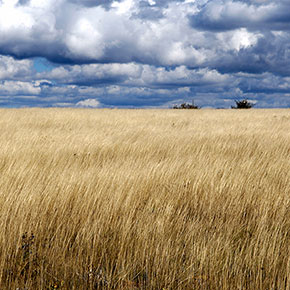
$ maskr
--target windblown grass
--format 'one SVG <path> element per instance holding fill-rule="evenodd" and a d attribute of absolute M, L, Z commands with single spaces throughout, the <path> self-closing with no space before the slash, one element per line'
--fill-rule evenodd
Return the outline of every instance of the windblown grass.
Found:
<path fill-rule="evenodd" d="M 22 109 L 18 110 L 0 110 L 0 218 L 0 289 L 217 289 L 290 289 L 290 110 L 285 110 L 207 110 L 189 111 L 167 110 L 80 110 L 58 109 Z"/>

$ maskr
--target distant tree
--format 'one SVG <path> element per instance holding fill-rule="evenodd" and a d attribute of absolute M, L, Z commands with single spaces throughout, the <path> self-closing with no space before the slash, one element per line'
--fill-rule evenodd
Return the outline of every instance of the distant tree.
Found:
<path fill-rule="evenodd" d="M 236 106 L 237 107 L 232 106 L 233 109 L 249 109 L 253 107 L 254 105 L 254 104 L 250 102 L 246 99 L 242 99 L 244 100 L 235 100 Z"/>
<path fill-rule="evenodd" d="M 200 107 L 194 104 L 194 101 L 192 101 L 192 104 L 184 103 L 183 102 L 180 106 L 176 105 L 173 106 L 173 109 L 200 109 Z"/>

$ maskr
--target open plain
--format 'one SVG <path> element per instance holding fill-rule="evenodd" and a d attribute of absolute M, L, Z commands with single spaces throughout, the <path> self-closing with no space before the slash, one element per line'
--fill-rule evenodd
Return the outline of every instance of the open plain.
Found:
<path fill-rule="evenodd" d="M 42 109 L 1 109 L 0 117 L 0 289 L 168 289 L 280 289 L 290 290 L 290 110 L 126 110 Z"/>

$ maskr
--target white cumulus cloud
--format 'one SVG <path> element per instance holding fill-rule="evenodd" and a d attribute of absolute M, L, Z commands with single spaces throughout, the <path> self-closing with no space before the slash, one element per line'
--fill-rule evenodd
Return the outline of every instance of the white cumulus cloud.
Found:
<path fill-rule="evenodd" d="M 96 108 L 100 106 L 100 104 L 98 100 L 94 99 L 85 99 L 87 100 L 79 101 L 76 105 L 77 107 L 90 108 Z"/>

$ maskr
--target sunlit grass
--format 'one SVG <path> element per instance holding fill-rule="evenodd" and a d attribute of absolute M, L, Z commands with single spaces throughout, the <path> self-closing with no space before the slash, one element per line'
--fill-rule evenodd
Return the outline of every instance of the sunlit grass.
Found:
<path fill-rule="evenodd" d="M 0 289 L 227 289 L 290 289 L 290 110 L 104 110 L 33 109 L 0 110 L 0 170 Z"/>

